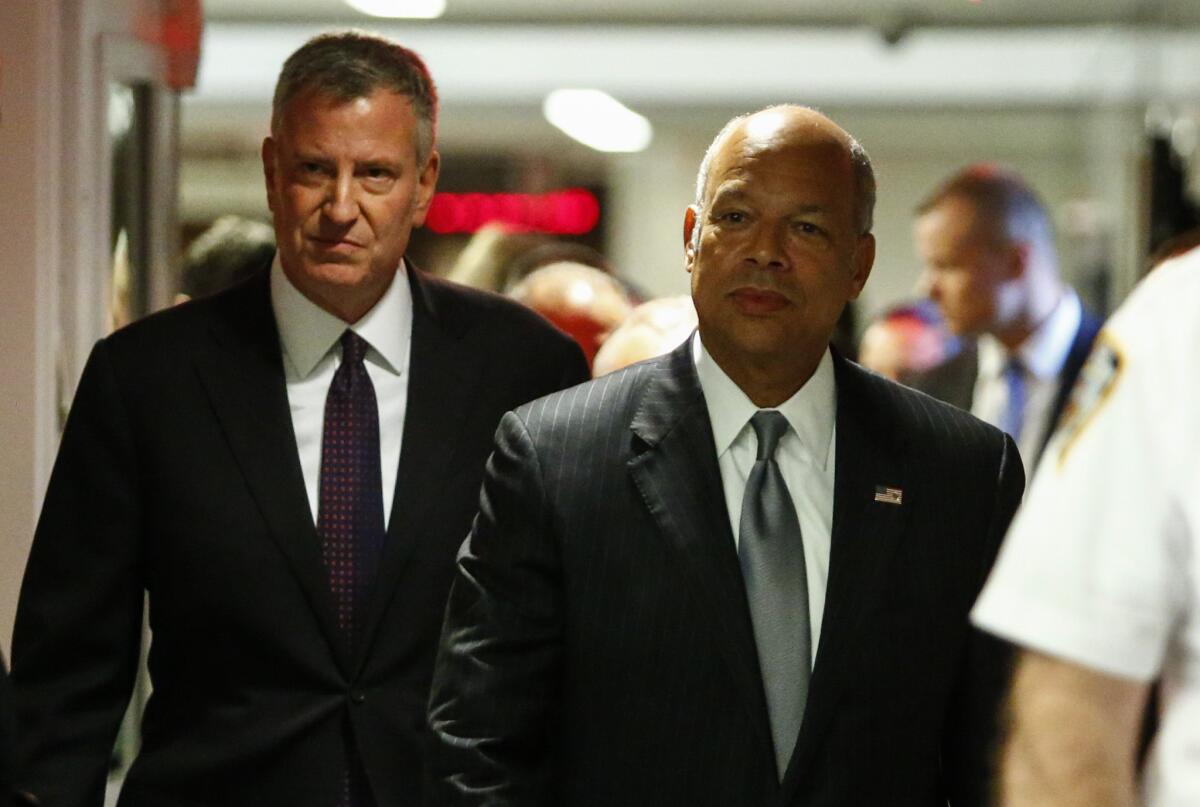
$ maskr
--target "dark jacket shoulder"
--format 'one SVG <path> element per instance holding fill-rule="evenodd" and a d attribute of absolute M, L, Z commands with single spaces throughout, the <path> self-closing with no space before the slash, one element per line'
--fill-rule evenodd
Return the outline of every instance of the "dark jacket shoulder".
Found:
<path fill-rule="evenodd" d="M 944 457 L 953 462 L 976 449 L 994 452 L 1004 443 L 1005 437 L 1002 431 L 959 408 L 924 392 L 884 378 L 849 361 L 843 361 L 839 363 L 838 382 L 839 411 L 843 404 L 872 426 L 881 439 L 891 439 L 905 451 Z"/>

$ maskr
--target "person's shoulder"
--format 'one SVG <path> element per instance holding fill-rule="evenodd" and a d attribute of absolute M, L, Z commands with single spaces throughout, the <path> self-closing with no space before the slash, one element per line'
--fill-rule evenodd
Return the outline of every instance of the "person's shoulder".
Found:
<path fill-rule="evenodd" d="M 943 449 L 952 454 L 961 454 L 975 446 L 993 448 L 1004 442 L 1003 432 L 962 409 L 941 400 L 928 393 L 885 378 L 849 361 L 843 363 L 838 379 L 839 387 L 838 394 L 848 396 L 847 405 L 885 433 L 904 443 L 919 444 L 924 450 Z"/>
<path fill-rule="evenodd" d="M 565 426 L 572 424 L 578 428 L 585 428 L 589 422 L 605 422 L 629 420 L 646 383 L 658 373 L 666 372 L 670 361 L 670 354 L 645 360 L 570 388 L 541 397 L 524 405 L 517 410 L 518 417 L 525 422 L 538 424 L 559 423 Z"/>
<path fill-rule="evenodd" d="M 488 357 L 493 371 L 530 392 L 523 400 L 562 385 L 563 381 L 582 381 L 588 377 L 588 366 L 581 349 L 576 342 L 539 314 L 520 303 L 494 293 L 471 288 L 417 271 L 415 287 L 430 313 L 448 332 L 464 339 L 473 349 Z"/>
<path fill-rule="evenodd" d="M 436 314 L 445 318 L 453 325 L 461 327 L 483 328 L 506 332 L 553 334 L 565 338 L 563 334 L 544 318 L 528 307 L 497 293 L 470 287 L 414 269 L 417 274 L 417 284 Z"/>
<path fill-rule="evenodd" d="M 1144 334 L 1165 337 L 1178 344 L 1187 344 L 1189 349 L 1195 345 L 1194 335 L 1200 334 L 1200 319 L 1194 315 L 1200 305 L 1200 248 L 1162 264 L 1140 282 L 1106 324 L 1104 329 L 1107 334 L 1132 337 Z"/>
<path fill-rule="evenodd" d="M 113 332 L 102 340 L 111 351 L 118 355 L 132 354 L 148 358 L 159 354 L 177 357 L 206 338 L 212 328 L 223 322 L 268 324 L 272 316 L 265 274 L 259 274 L 213 295 L 180 303 L 150 314 Z"/>

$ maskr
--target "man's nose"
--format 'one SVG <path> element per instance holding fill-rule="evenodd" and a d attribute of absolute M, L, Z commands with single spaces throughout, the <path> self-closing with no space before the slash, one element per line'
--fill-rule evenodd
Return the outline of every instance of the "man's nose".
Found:
<path fill-rule="evenodd" d="M 784 243 L 785 235 L 783 226 L 768 222 L 760 222 L 753 230 L 751 235 L 752 241 L 748 255 L 749 260 L 763 267 L 783 268 L 786 264 L 786 251 Z"/>
<path fill-rule="evenodd" d="M 322 211 L 325 217 L 332 223 L 346 225 L 352 223 L 359 216 L 359 209 L 356 192 L 356 188 L 352 174 L 348 172 L 340 172 L 329 185 Z"/>

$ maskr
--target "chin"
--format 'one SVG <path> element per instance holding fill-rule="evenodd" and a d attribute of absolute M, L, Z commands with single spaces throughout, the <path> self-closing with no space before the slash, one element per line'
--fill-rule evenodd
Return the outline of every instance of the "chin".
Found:
<path fill-rule="evenodd" d="M 357 286 L 366 282 L 372 277 L 369 269 L 357 263 L 325 261 L 312 265 L 307 274 L 323 283 L 342 286 Z"/>

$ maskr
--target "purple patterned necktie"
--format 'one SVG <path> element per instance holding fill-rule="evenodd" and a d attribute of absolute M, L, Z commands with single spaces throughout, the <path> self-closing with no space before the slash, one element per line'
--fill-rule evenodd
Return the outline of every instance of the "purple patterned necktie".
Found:
<path fill-rule="evenodd" d="M 338 623 L 348 647 L 353 650 L 361 636 L 368 598 L 377 570 L 385 536 L 380 457 L 379 415 L 375 391 L 363 361 L 369 344 L 349 329 L 341 336 L 342 361 L 334 375 L 325 404 L 317 527 Z M 372 803 L 352 736 L 347 729 L 347 763 L 337 807 L 364 807 Z"/>

